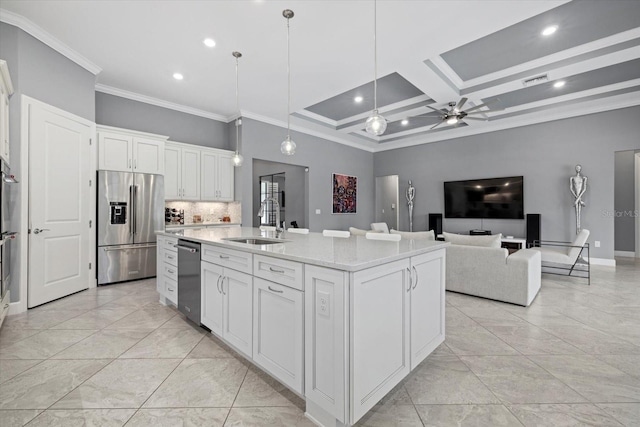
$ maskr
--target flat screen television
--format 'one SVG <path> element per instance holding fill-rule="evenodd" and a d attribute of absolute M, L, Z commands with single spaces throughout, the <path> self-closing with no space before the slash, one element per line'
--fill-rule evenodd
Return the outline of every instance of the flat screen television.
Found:
<path fill-rule="evenodd" d="M 445 218 L 509 219 L 524 219 L 523 186 L 523 175 L 513 177 L 507 177 L 448 182 L 444 182 L 445 212 Z"/>

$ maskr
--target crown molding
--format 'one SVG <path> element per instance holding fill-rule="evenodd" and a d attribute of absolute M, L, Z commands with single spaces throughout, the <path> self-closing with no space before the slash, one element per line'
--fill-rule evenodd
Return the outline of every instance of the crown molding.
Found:
<path fill-rule="evenodd" d="M 222 115 L 191 107 L 163 100 L 156 98 L 125 90 L 101 84 L 95 84 L 95 91 L 132 100 L 156 106 L 181 112 L 227 123 L 233 119 Z"/>
<path fill-rule="evenodd" d="M 296 125 L 290 125 L 291 130 L 320 138 L 365 151 L 371 153 L 375 152 L 375 147 L 366 146 L 361 143 L 358 143 L 321 132 Z M 287 123 L 285 122 L 261 115 L 246 111 L 242 111 L 242 116 L 250 119 L 287 129 Z"/>
<path fill-rule="evenodd" d="M 83 68 L 90 72 L 94 75 L 98 75 L 103 69 L 58 39 L 42 28 L 23 16 L 16 14 L 5 9 L 0 9 L 0 21 L 19 28 L 64 56 Z"/>

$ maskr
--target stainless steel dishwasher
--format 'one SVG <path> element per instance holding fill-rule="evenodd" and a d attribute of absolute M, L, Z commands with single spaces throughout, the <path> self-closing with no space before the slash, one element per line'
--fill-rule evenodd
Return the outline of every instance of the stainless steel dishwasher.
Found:
<path fill-rule="evenodd" d="M 201 316 L 201 274 L 200 265 L 201 259 L 200 244 L 184 240 L 179 240 L 177 245 L 178 253 L 178 309 L 190 320 L 200 326 Z"/>

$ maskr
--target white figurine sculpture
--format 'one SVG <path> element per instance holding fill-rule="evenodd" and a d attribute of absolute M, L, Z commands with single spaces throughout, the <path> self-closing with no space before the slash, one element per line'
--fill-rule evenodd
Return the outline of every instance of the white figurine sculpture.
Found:
<path fill-rule="evenodd" d="M 406 197 L 408 205 L 409 213 L 409 231 L 412 232 L 413 230 L 413 208 L 414 204 L 413 202 L 415 195 L 415 187 L 412 186 L 412 183 L 410 179 L 408 182 L 409 186 L 406 191 Z"/>
<path fill-rule="evenodd" d="M 581 171 L 582 167 L 578 164 L 575 168 L 576 171 L 576 175 L 570 178 L 570 190 L 575 198 L 574 204 L 576 215 L 576 234 L 579 234 L 581 230 L 581 215 L 582 207 L 586 206 L 585 202 L 583 201 L 583 197 L 586 191 L 587 187 L 587 177 L 581 175 Z"/>

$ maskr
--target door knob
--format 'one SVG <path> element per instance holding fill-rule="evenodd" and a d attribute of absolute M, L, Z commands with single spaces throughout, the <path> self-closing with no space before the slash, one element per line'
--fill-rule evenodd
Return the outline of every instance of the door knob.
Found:
<path fill-rule="evenodd" d="M 48 229 L 40 229 L 36 228 L 33 230 L 34 234 L 38 234 L 45 231 L 51 231 Z"/>

